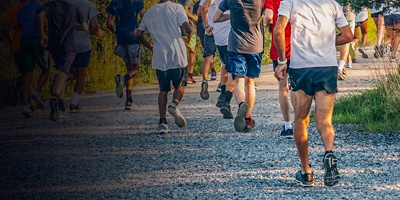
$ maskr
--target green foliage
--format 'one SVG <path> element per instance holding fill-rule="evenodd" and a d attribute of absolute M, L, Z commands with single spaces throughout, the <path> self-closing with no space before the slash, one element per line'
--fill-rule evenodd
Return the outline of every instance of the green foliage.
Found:
<path fill-rule="evenodd" d="M 400 1 L 398 0 L 336 0 L 339 4 L 343 5 L 347 5 L 349 4 L 356 12 L 360 10 L 364 6 L 370 8 L 374 8 L 372 7 L 378 8 L 382 5 L 388 5 L 396 7 L 399 7 L 400 5 Z M 384 6 L 387 7 L 383 9 L 387 9 L 388 6 Z"/>
<path fill-rule="evenodd" d="M 396 72 L 392 71 L 387 75 L 378 76 L 379 80 L 377 85 L 377 89 L 370 90 L 357 95 L 354 95 L 341 98 L 335 103 L 335 107 L 333 115 L 333 120 L 335 123 L 352 124 L 360 124 L 360 130 L 384 132 L 400 132 L 400 104 L 397 102 L 400 102 L 400 75 Z"/>

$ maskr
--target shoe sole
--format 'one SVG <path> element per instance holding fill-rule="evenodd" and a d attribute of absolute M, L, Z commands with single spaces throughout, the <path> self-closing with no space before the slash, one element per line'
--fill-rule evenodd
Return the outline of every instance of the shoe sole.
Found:
<path fill-rule="evenodd" d="M 123 87 L 121 83 L 120 82 L 121 77 L 117 75 L 115 78 L 116 86 L 116 95 L 118 98 L 122 98 L 123 96 Z"/>
<path fill-rule="evenodd" d="M 368 58 L 368 55 L 363 51 L 365 50 L 359 49 L 357 50 L 362 54 L 362 58 Z"/>
<path fill-rule="evenodd" d="M 36 104 L 36 106 L 40 109 L 44 109 L 45 105 L 43 101 L 36 95 L 31 95 L 31 97 L 34 101 Z"/>
<path fill-rule="evenodd" d="M 211 77 L 211 80 L 216 80 L 218 78 L 216 77 Z"/>
<path fill-rule="evenodd" d="M 279 135 L 284 138 L 293 139 L 293 135 Z"/>
<path fill-rule="evenodd" d="M 56 121 L 60 118 L 60 114 L 57 106 L 57 100 L 51 99 L 50 102 L 51 113 L 50 114 L 50 120 L 52 121 Z"/>
<path fill-rule="evenodd" d="M 235 130 L 239 132 L 243 132 L 245 128 L 246 124 L 245 120 L 245 116 L 247 112 L 248 108 L 248 104 L 243 102 L 239 109 L 236 118 L 235 116 L 234 125 Z"/>
<path fill-rule="evenodd" d="M 297 179 L 296 178 L 296 182 L 299 183 L 297 184 L 303 187 L 313 187 L 314 186 L 314 182 L 307 182 L 303 183 L 303 182 Z"/>
<path fill-rule="evenodd" d="M 339 174 L 334 175 L 333 172 L 333 171 L 337 171 L 336 167 L 332 167 L 330 164 L 330 159 L 327 159 L 325 155 L 324 162 L 325 171 L 324 180 L 324 184 L 327 186 L 332 186 L 336 185 L 339 181 L 340 177 Z M 337 160 L 336 163 L 337 165 Z M 329 171 L 328 169 L 329 167 Z"/>
<path fill-rule="evenodd" d="M 208 86 L 208 85 L 204 87 L 204 91 L 203 88 L 203 86 L 201 92 L 200 93 L 200 97 L 204 100 L 208 100 L 209 99 Z"/>
<path fill-rule="evenodd" d="M 223 107 L 222 108 L 221 106 L 220 111 L 223 115 L 223 119 L 231 119 L 233 118 L 232 113 L 231 113 L 229 108 Z"/>
<path fill-rule="evenodd" d="M 178 127 L 182 127 L 181 128 L 186 126 L 186 121 L 182 115 L 181 114 L 179 115 L 176 109 L 172 108 L 173 107 L 168 107 L 168 111 L 173 117 L 175 123 Z"/>
<path fill-rule="evenodd" d="M 167 130 L 159 130 L 159 134 L 168 134 L 170 132 Z"/>

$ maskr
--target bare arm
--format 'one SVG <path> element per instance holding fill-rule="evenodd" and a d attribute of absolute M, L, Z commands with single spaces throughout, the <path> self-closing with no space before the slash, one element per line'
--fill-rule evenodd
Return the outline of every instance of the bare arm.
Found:
<path fill-rule="evenodd" d="M 189 19 L 193 20 L 193 21 L 197 22 L 198 18 L 198 16 L 197 15 L 193 15 L 189 10 L 189 7 L 188 6 L 184 6 L 184 8 Z"/>
<path fill-rule="evenodd" d="M 85 22 L 80 25 L 76 26 L 75 25 L 75 30 L 80 31 L 90 32 L 89 31 L 89 27 L 87 23 Z"/>
<path fill-rule="evenodd" d="M 336 45 L 341 45 L 346 44 L 352 41 L 353 35 L 353 33 L 352 33 L 349 25 L 346 25 L 346 26 L 339 28 L 340 34 L 336 35 Z"/>
<path fill-rule="evenodd" d="M 100 27 L 98 23 L 97 16 L 93 17 L 90 21 L 91 28 L 92 28 L 94 32 L 98 37 L 102 37 L 104 36 L 104 32 L 103 31 Z"/>
<path fill-rule="evenodd" d="M 46 14 L 44 11 L 40 11 L 37 17 L 38 17 L 39 28 L 40 30 L 41 38 L 41 42 L 42 46 L 48 46 L 48 38 L 45 26 Z"/>
<path fill-rule="evenodd" d="M 204 4 L 201 6 L 202 10 L 201 11 L 201 15 L 203 23 L 203 27 L 206 29 L 207 29 L 209 25 L 208 24 L 208 10 L 211 5 L 211 0 L 206 0 Z"/>
<path fill-rule="evenodd" d="M 143 33 L 145 32 L 142 30 L 137 30 L 136 33 L 136 37 L 142 45 L 143 44 L 146 48 L 150 49 L 151 52 L 153 52 L 153 47 L 147 40 L 144 36 Z"/>
<path fill-rule="evenodd" d="M 142 9 L 139 13 L 139 14 L 142 19 L 145 13 L 144 9 Z"/>
<path fill-rule="evenodd" d="M 285 48 L 286 44 L 285 43 L 285 29 L 287 24 L 288 18 L 285 16 L 279 16 L 274 29 L 274 41 L 277 52 L 278 53 L 279 61 L 286 61 L 286 57 Z M 275 76 L 277 80 L 283 80 L 286 75 L 287 66 L 288 65 L 284 64 L 282 65 L 278 65 L 276 69 L 275 68 L 275 72 L 274 76 Z"/>
<path fill-rule="evenodd" d="M 107 15 L 106 25 L 109 30 L 114 34 L 115 34 L 115 30 L 113 26 L 113 18 L 114 16 L 110 14 Z"/>
<path fill-rule="evenodd" d="M 230 14 L 223 14 L 223 12 L 219 9 L 218 8 L 214 16 L 213 21 L 214 23 L 228 21 L 226 20 L 230 20 Z"/>
<path fill-rule="evenodd" d="M 273 19 L 274 15 L 272 10 L 268 9 L 266 9 L 264 13 L 265 15 L 265 19 L 266 29 L 271 33 L 272 33 L 272 29 L 271 28 L 273 23 Z"/>

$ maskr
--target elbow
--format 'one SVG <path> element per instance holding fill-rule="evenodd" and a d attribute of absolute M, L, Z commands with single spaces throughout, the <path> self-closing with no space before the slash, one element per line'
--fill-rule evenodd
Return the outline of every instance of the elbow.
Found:
<path fill-rule="evenodd" d="M 354 37 L 353 33 L 351 32 L 348 34 L 347 34 L 345 38 L 346 42 L 347 43 L 353 42 L 352 41 Z"/>
<path fill-rule="evenodd" d="M 276 27 L 275 28 L 273 32 L 274 39 L 275 38 L 279 38 L 283 33 L 284 32 L 280 29 Z"/>

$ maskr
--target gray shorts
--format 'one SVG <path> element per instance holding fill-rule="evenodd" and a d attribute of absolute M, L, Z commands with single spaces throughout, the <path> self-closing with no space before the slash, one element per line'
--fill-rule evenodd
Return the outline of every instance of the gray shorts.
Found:
<path fill-rule="evenodd" d="M 124 62 L 128 64 L 139 64 L 140 62 L 140 44 L 131 44 L 129 45 L 119 45 L 115 48 L 114 53 L 116 55 L 123 58 Z"/>
<path fill-rule="evenodd" d="M 298 69 L 288 68 L 288 72 L 290 76 L 290 84 L 292 88 L 292 91 L 303 90 L 307 95 L 311 96 L 315 95 L 316 92 L 324 90 L 328 93 L 338 93 L 337 84 L 337 80 L 338 66 L 333 66 L 331 67 L 320 67 L 304 68 Z"/>
<path fill-rule="evenodd" d="M 203 57 L 208 57 L 206 56 L 214 55 L 216 51 L 216 47 L 214 37 L 213 35 L 209 36 L 210 35 L 205 34 L 204 38 L 204 42 Z"/>

